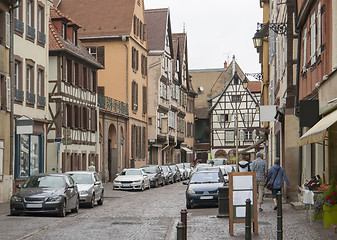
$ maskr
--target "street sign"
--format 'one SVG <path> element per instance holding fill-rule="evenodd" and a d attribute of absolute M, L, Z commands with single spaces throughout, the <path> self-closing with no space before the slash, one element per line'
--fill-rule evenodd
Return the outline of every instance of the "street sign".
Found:
<path fill-rule="evenodd" d="M 62 142 L 62 138 L 56 138 L 55 137 L 54 142 Z"/>

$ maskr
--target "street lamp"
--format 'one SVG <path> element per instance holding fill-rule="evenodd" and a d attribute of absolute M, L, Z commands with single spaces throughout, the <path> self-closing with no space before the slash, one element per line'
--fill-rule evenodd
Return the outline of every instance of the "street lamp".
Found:
<path fill-rule="evenodd" d="M 254 33 L 253 42 L 255 48 L 258 48 L 262 46 L 263 38 L 263 36 L 260 30 L 257 30 L 255 34 Z"/>

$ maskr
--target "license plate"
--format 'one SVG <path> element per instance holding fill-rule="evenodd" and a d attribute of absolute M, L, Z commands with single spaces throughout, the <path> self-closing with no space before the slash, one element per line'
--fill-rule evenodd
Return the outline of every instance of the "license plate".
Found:
<path fill-rule="evenodd" d="M 123 184 L 122 187 L 131 187 L 131 184 Z"/>
<path fill-rule="evenodd" d="M 26 204 L 26 208 L 42 208 L 42 204 Z"/>
<path fill-rule="evenodd" d="M 213 196 L 201 196 L 200 199 L 213 199 Z"/>

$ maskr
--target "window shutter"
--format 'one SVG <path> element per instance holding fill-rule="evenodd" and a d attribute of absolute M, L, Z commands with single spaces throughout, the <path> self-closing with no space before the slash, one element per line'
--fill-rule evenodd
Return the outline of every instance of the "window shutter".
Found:
<path fill-rule="evenodd" d="M 6 12 L 5 18 L 6 24 L 6 28 L 5 32 L 6 32 L 5 44 L 7 48 L 10 48 L 10 16 L 9 12 Z"/>
<path fill-rule="evenodd" d="M 317 56 L 320 56 L 321 54 L 321 32 L 322 34 L 321 18 L 322 14 L 321 13 L 321 3 L 320 1 L 318 5 L 317 22 Z"/>
<path fill-rule="evenodd" d="M 67 119 L 67 107 L 65 103 L 63 103 L 62 106 L 62 111 L 63 109 L 62 114 L 62 123 L 63 127 L 66 127 Z"/>
<path fill-rule="evenodd" d="M 304 29 L 303 44 L 303 62 L 302 67 L 304 73 L 306 71 L 307 51 L 307 28 Z"/>
<path fill-rule="evenodd" d="M 6 97 L 7 111 L 11 111 L 11 91 L 10 82 L 11 84 L 10 78 L 8 75 L 6 78 Z"/>
<path fill-rule="evenodd" d="M 140 51 L 136 50 L 136 70 L 138 70 L 139 66 L 139 52 Z"/>
<path fill-rule="evenodd" d="M 136 92 L 135 97 L 136 109 L 134 110 L 138 110 L 138 85 L 139 84 L 135 83 L 135 90 Z"/>
<path fill-rule="evenodd" d="M 315 11 L 311 16 L 310 31 L 311 37 L 310 42 L 311 40 L 311 54 L 310 58 L 311 60 L 311 65 L 313 65 L 316 61 L 316 16 Z"/>
<path fill-rule="evenodd" d="M 146 114 L 147 112 L 147 93 L 146 86 L 143 86 L 143 114 Z"/>
<path fill-rule="evenodd" d="M 92 131 L 96 131 L 96 110 L 94 109 L 92 109 L 91 114 L 92 115 L 91 120 L 92 120 L 91 123 L 91 129 Z"/>
<path fill-rule="evenodd" d="M 97 47 L 97 59 L 100 64 L 104 66 L 105 62 L 104 64 L 104 46 L 101 46 Z"/>
<path fill-rule="evenodd" d="M 134 144 L 135 146 L 134 140 L 134 136 L 135 134 L 134 129 L 134 125 L 132 125 L 131 128 L 131 157 L 134 158 Z"/>
<path fill-rule="evenodd" d="M 144 126 L 143 129 L 142 136 L 143 134 L 142 141 L 142 158 L 145 158 L 146 154 L 146 129 Z"/>

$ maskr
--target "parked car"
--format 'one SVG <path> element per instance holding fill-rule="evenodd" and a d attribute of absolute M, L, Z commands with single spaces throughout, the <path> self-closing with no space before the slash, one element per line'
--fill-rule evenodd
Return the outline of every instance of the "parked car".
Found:
<path fill-rule="evenodd" d="M 163 171 L 159 165 L 147 165 L 140 167 L 145 170 L 145 171 L 148 175 L 150 179 L 151 187 L 157 187 L 160 185 L 164 186 L 165 185 L 164 180 L 164 175 Z"/>
<path fill-rule="evenodd" d="M 192 165 L 190 164 L 192 163 L 184 163 L 185 169 L 187 172 L 187 178 L 189 179 L 191 175 L 191 173 L 193 169 Z"/>
<path fill-rule="evenodd" d="M 67 172 L 74 180 L 77 185 L 80 196 L 80 205 L 85 205 L 91 207 L 92 209 L 97 201 L 98 206 L 103 204 L 104 196 L 104 187 L 100 179 L 98 174 L 96 172 L 88 171 L 69 171 L 71 172 Z"/>
<path fill-rule="evenodd" d="M 234 165 L 223 165 L 219 166 L 222 171 L 224 175 L 225 181 L 228 182 L 229 178 L 228 174 L 231 172 L 235 172 L 236 166 Z"/>
<path fill-rule="evenodd" d="M 121 189 L 130 190 L 140 190 L 144 191 L 146 189 L 150 189 L 150 178 L 144 169 L 130 168 L 128 169 L 124 169 L 118 174 L 113 183 L 113 188 L 114 190 L 118 189 L 123 190 Z"/>
<path fill-rule="evenodd" d="M 192 174 L 197 171 L 201 169 L 202 168 L 208 167 L 212 167 L 212 165 L 207 163 L 198 163 L 193 169 Z"/>
<path fill-rule="evenodd" d="M 179 163 L 175 165 L 179 168 L 181 175 L 181 179 L 184 180 L 188 179 L 188 173 L 186 169 L 185 170 L 185 166 L 184 163 Z"/>
<path fill-rule="evenodd" d="M 62 217 L 66 216 L 67 211 L 78 212 L 79 208 L 79 193 L 76 185 L 72 177 L 66 174 L 56 174 L 40 173 L 40 174 L 29 176 L 22 186 L 20 185 L 17 186 L 20 190 L 13 195 L 10 200 L 10 211 L 11 215 L 18 215 L 26 213 L 52 213 Z"/>
<path fill-rule="evenodd" d="M 174 182 L 180 181 L 178 182 L 180 182 L 182 178 L 181 173 L 177 165 L 173 164 L 171 165 L 169 165 L 169 166 L 173 173 L 173 178 Z"/>
<path fill-rule="evenodd" d="M 227 164 L 227 159 L 225 158 L 215 158 L 207 160 L 207 163 L 210 164 L 215 165 L 213 166 L 223 165 Z"/>
<path fill-rule="evenodd" d="M 168 166 L 161 166 L 162 169 L 164 174 L 164 181 L 167 186 L 169 183 L 173 183 L 174 182 L 173 177 L 173 173 L 170 167 Z"/>
<path fill-rule="evenodd" d="M 185 185 L 188 185 L 186 191 L 186 207 L 189 209 L 195 205 L 218 206 L 218 188 L 224 185 L 225 181 L 222 173 L 219 169 L 218 171 L 199 171 L 194 173 L 189 181 L 190 182 L 184 182 Z"/>

